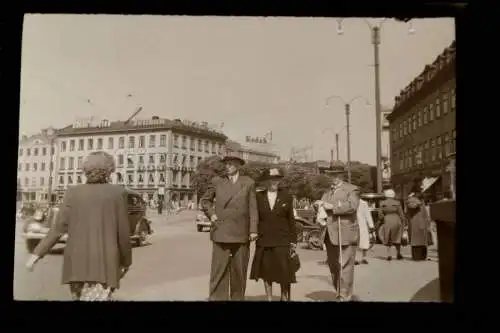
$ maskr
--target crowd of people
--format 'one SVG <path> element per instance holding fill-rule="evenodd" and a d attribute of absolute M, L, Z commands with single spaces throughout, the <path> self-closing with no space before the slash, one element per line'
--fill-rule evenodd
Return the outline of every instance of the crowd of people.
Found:
<path fill-rule="evenodd" d="M 264 291 L 269 301 L 273 295 L 273 284 L 279 284 L 282 302 L 291 300 L 292 285 L 297 282 L 296 273 L 300 267 L 300 260 L 296 251 L 297 243 L 294 208 L 298 204 L 290 194 L 279 186 L 283 175 L 279 168 L 268 169 L 262 176 L 267 188 L 263 191 L 256 192 L 254 180 L 238 173 L 245 161 L 237 157 L 227 156 L 223 159 L 227 177 L 214 177 L 206 193 L 200 199 L 200 207 L 211 222 L 212 259 L 208 294 L 211 301 L 244 300 L 250 256 L 250 243 L 255 242 L 256 248 L 250 270 L 250 279 L 263 281 Z M 110 184 L 110 176 L 115 170 L 114 158 L 105 152 L 94 152 L 89 155 L 82 166 L 87 179 L 87 183 L 70 188 L 66 192 L 54 225 L 48 234 L 38 245 L 26 264 L 31 271 L 40 259 L 46 255 L 64 233 L 68 233 L 63 265 L 63 284 L 68 284 L 74 300 L 91 301 L 109 301 L 132 264 L 132 252 L 130 240 L 130 229 L 127 217 L 127 196 L 124 187 Z M 300 207 L 316 206 L 318 222 L 323 226 L 321 240 L 325 247 L 327 262 L 332 277 L 333 287 L 339 301 L 351 301 L 353 293 L 354 269 L 356 264 L 368 264 L 367 251 L 371 245 L 375 226 L 366 202 L 360 198 L 360 189 L 344 180 L 345 168 L 329 170 L 333 185 L 321 198 L 313 203 L 304 200 L 299 202 Z M 387 260 L 392 260 L 392 247 L 396 250 L 395 259 L 401 259 L 401 245 L 404 233 L 408 232 L 413 260 L 423 260 L 427 256 L 428 234 L 430 220 L 419 190 L 414 191 L 407 200 L 405 212 L 392 190 L 385 190 L 386 199 L 380 203 L 381 218 L 384 222 L 378 234 L 387 249 Z M 355 260 L 359 248 L 362 256 L 360 260 Z"/>

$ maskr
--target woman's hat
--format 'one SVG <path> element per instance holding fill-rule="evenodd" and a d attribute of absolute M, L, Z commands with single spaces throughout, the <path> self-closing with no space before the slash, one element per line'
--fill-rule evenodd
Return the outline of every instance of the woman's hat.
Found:
<path fill-rule="evenodd" d="M 385 197 L 390 198 L 395 198 L 396 195 L 394 191 L 395 190 L 389 189 L 385 190 L 384 193 Z"/>
<path fill-rule="evenodd" d="M 266 170 L 263 175 L 263 179 L 267 180 L 272 179 L 280 179 L 284 177 L 284 176 L 280 169 L 278 168 L 271 168 L 267 170 Z"/>
<path fill-rule="evenodd" d="M 236 156 L 226 156 L 220 161 L 223 163 L 233 162 L 237 162 L 241 165 L 244 165 L 245 163 L 246 162 L 242 159 Z"/>

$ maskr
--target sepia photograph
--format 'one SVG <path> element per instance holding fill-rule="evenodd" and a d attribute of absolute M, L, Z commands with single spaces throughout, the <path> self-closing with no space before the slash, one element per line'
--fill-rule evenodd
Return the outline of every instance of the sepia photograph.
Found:
<path fill-rule="evenodd" d="M 19 301 L 162 301 L 453 302 L 454 232 L 450 227 L 455 217 L 456 85 L 455 18 L 316 17 L 35 14 L 23 15 L 15 236 L 13 298 Z"/>

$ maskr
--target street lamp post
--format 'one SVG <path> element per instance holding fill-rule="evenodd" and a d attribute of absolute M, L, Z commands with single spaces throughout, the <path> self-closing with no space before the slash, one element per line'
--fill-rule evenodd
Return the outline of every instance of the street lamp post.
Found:
<path fill-rule="evenodd" d="M 382 133 L 381 120 L 381 112 L 380 83 L 379 59 L 380 32 L 382 25 L 387 19 L 383 19 L 378 25 L 374 25 L 366 19 L 363 19 L 370 29 L 372 36 L 371 41 L 373 46 L 374 58 L 375 96 L 376 127 L 376 150 L 377 182 L 377 191 L 379 194 L 382 190 L 382 177 L 383 173 L 382 158 L 382 142 L 381 137 Z M 343 19 L 337 19 L 337 32 L 339 35 L 343 35 L 342 23 Z M 409 21 L 409 33 L 414 35 L 415 31 L 412 25 L 411 21 Z"/>
<path fill-rule="evenodd" d="M 364 99 L 367 105 L 369 105 L 369 101 L 363 96 L 359 96 L 352 98 L 349 102 L 345 102 L 343 98 L 339 96 L 334 95 L 329 97 L 326 100 L 326 105 L 329 105 L 329 101 L 332 99 L 339 99 L 344 105 L 346 120 L 346 125 L 347 147 L 347 165 L 348 177 L 348 181 L 351 182 L 351 170 L 350 166 L 351 160 L 351 155 L 350 132 L 350 112 L 351 104 L 355 101 L 359 99 Z"/>

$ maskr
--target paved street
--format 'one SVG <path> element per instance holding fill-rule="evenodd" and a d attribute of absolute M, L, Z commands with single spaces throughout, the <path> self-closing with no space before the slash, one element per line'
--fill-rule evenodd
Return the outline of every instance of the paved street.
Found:
<path fill-rule="evenodd" d="M 194 220 L 196 213 L 187 211 L 166 219 L 155 214 L 151 214 L 155 231 L 150 245 L 133 249 L 133 266 L 122 282 L 122 288 L 116 294 L 117 300 L 150 301 L 179 300 L 205 300 L 207 297 L 211 250 L 209 234 L 196 232 Z M 383 259 L 385 249 L 376 245 L 370 253 L 370 265 L 356 266 L 355 279 L 355 295 L 361 301 L 436 301 L 438 292 L 438 271 L 435 248 L 430 250 L 431 261 L 413 262 L 409 260 L 388 262 Z M 60 249 L 55 251 L 40 262 L 33 273 L 26 272 L 24 265 L 28 256 L 18 230 L 16 237 L 14 277 L 14 298 L 18 300 L 70 300 L 69 293 L 66 286 L 60 286 L 62 257 Z M 297 275 L 298 283 L 292 288 L 293 300 L 304 301 L 332 300 L 335 296 L 332 291 L 328 268 L 320 263 L 324 258 L 325 252 L 300 249 L 299 253 L 303 266 Z M 263 300 L 264 291 L 261 282 L 249 281 L 247 290 L 248 300 Z M 407 248 L 404 256 L 409 257 Z"/>

